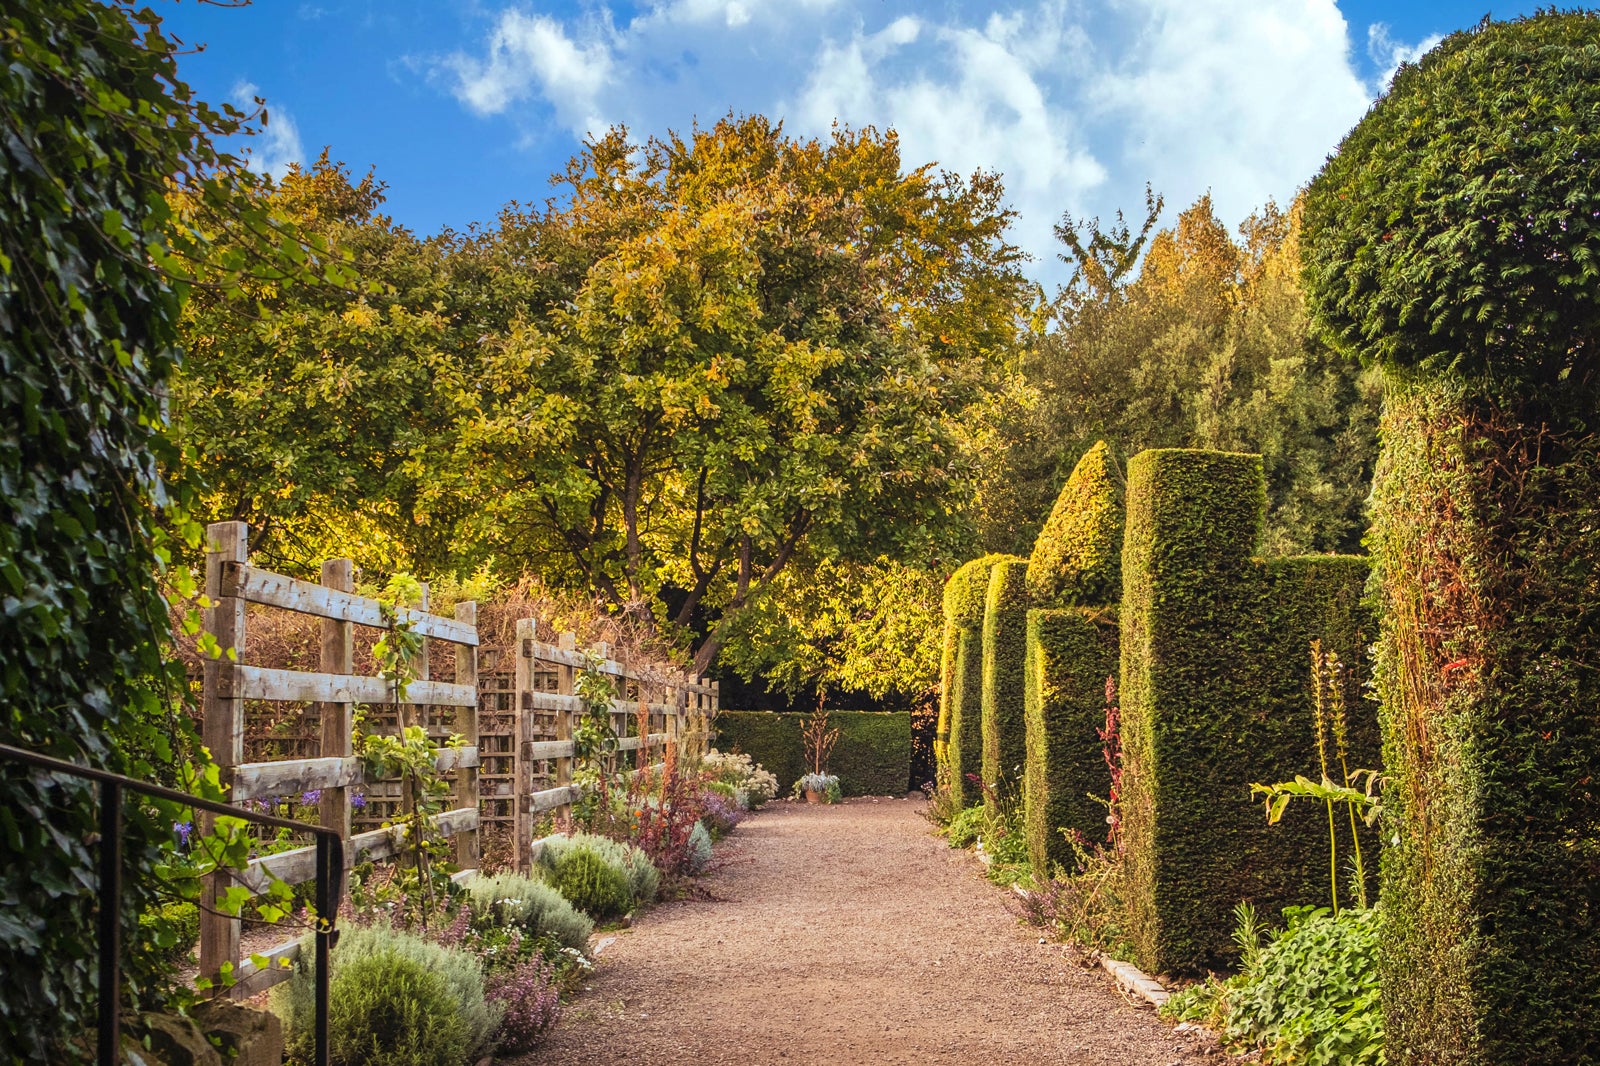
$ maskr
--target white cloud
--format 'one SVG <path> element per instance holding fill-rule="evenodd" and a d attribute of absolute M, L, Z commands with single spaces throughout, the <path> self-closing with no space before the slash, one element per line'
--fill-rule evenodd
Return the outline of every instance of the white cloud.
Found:
<path fill-rule="evenodd" d="M 305 155 L 297 126 L 287 108 L 267 104 L 265 126 L 246 146 L 245 151 L 250 169 L 280 180 L 292 164 L 304 164 Z M 232 103 L 246 112 L 252 112 L 258 106 L 256 102 L 263 94 L 256 84 L 245 81 L 235 83 L 231 93 Z"/>
<path fill-rule="evenodd" d="M 443 61 L 456 80 L 452 90 L 459 100 L 479 115 L 501 114 L 536 93 L 552 105 L 561 121 L 578 137 L 606 128 L 607 123 L 600 106 L 601 95 L 613 82 L 613 55 L 603 26 L 585 26 L 583 42 L 573 40 L 561 22 L 546 16 L 532 16 L 509 10 L 499 18 L 487 44 L 487 56 L 480 60 L 459 52 Z"/>
<path fill-rule="evenodd" d="M 1392 39 L 1388 24 L 1376 23 L 1368 27 L 1368 56 L 1382 71 L 1373 86 L 1374 95 L 1386 91 L 1401 65 L 1415 62 L 1443 40 L 1442 35 L 1433 34 L 1413 46 Z"/>
<path fill-rule="evenodd" d="M 1020 218 L 1014 239 L 1037 258 L 1041 280 L 1059 279 L 1052 225 L 1065 210 L 1082 217 L 1139 209 L 1147 179 L 1176 211 L 1210 189 L 1223 221 L 1234 223 L 1270 198 L 1286 201 L 1312 175 L 1378 92 L 1358 68 L 1349 29 L 1334 0 L 1018 0 L 999 9 L 991 0 L 952 0 L 935 6 L 911 0 L 656 0 L 620 24 L 604 6 L 565 20 L 510 7 L 499 12 L 477 48 L 438 61 L 456 98 L 479 115 L 501 115 L 527 141 L 547 136 L 551 118 L 576 137 L 597 130 L 604 120 L 625 123 L 639 136 L 708 124 L 728 112 L 762 112 L 784 121 L 792 134 L 825 135 L 834 122 L 897 129 L 908 168 L 930 161 L 965 174 L 979 168 L 1000 170 Z M 1434 42 L 1398 47 L 1379 26 L 1366 42 L 1379 69 L 1419 54 Z"/>

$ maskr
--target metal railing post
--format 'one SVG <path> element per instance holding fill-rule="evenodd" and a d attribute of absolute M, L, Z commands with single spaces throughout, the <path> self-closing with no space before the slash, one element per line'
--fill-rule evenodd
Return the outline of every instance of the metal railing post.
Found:
<path fill-rule="evenodd" d="M 100 792 L 99 891 L 98 1027 L 97 1060 L 100 1066 L 116 1066 L 120 1058 L 120 989 L 122 829 L 121 825 L 122 785 L 118 780 L 101 780 Z"/>

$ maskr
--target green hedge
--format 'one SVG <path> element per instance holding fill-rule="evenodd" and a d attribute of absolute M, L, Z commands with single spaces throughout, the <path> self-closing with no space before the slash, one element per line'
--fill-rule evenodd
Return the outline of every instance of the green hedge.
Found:
<path fill-rule="evenodd" d="M 1020 800 L 1022 771 L 1026 756 L 1026 737 L 1024 708 L 1027 614 L 1030 604 L 1026 583 L 1027 563 L 1017 560 L 998 563 L 992 568 L 982 633 L 982 779 L 993 791 L 985 794 L 985 806 L 1008 805 Z"/>
<path fill-rule="evenodd" d="M 1070 870 L 1073 854 L 1063 830 L 1076 832 L 1094 843 L 1106 839 L 1108 807 L 1090 797 L 1108 798 L 1110 779 L 1099 732 L 1105 725 L 1106 680 L 1118 670 L 1118 633 L 1114 612 L 1107 609 L 1071 608 L 1027 612 L 1025 823 L 1030 859 L 1036 878 L 1049 877 L 1056 865 Z"/>
<path fill-rule="evenodd" d="M 1033 547 L 1027 570 L 1027 586 L 1034 603 L 1039 607 L 1112 604 L 1120 597 L 1124 506 L 1121 476 L 1105 441 L 1098 442 L 1084 454 L 1069 477 Z"/>
<path fill-rule="evenodd" d="M 1126 835 L 1131 933 L 1140 965 L 1155 972 L 1195 972 L 1231 957 L 1232 907 L 1245 899 L 1269 916 L 1285 905 L 1319 903 L 1329 896 L 1325 810 L 1293 803 L 1278 826 L 1269 826 L 1248 785 L 1319 773 L 1313 724 L 1309 643 L 1316 638 L 1356 666 L 1373 628 L 1360 602 L 1369 564 L 1362 558 L 1328 556 L 1262 561 L 1249 554 L 1262 529 L 1266 488 L 1258 455 L 1161 449 L 1143 453 L 1129 464 L 1121 639 L 1124 766 L 1122 817 Z M 1377 724 L 1362 700 L 1351 708 L 1351 768 L 1377 766 Z M 1376 839 L 1369 836 L 1366 854 L 1377 855 Z"/>
<path fill-rule="evenodd" d="M 1600 762 L 1600 610 L 1594 577 L 1600 539 L 1600 437 L 1534 408 L 1517 415 L 1456 385 L 1391 386 L 1383 423 L 1384 450 L 1375 487 L 1374 544 L 1385 616 L 1377 656 L 1387 765 L 1386 829 L 1397 841 L 1383 860 L 1385 1002 L 1392 1061 L 1577 1064 L 1600 1060 L 1600 788 L 1594 783 Z"/>
<path fill-rule="evenodd" d="M 1343 344 L 1389 371 L 1371 533 L 1383 619 L 1376 664 L 1388 774 L 1385 803 L 1383 988 L 1388 1061 L 1430 1064 L 1600 1062 L 1600 726 L 1600 587 L 1600 454 L 1597 344 L 1600 330 L 1600 16 L 1553 12 L 1454 34 L 1396 79 L 1308 190 L 1304 242 L 1308 302 Z"/>
<path fill-rule="evenodd" d="M 991 569 L 998 563 L 1017 560 L 1017 556 L 989 554 L 962 565 L 948 580 L 944 592 L 945 646 L 951 670 L 942 674 L 941 709 L 943 749 L 939 771 L 958 807 L 975 801 L 977 794 L 966 775 L 980 773 L 982 750 L 980 722 L 982 682 L 981 666 L 983 622 Z"/>
<path fill-rule="evenodd" d="M 841 732 L 828 764 L 828 771 L 839 776 L 843 795 L 904 795 L 910 788 L 911 752 L 910 712 L 831 711 L 829 722 Z M 721 711 L 714 720 L 719 750 L 744 752 L 778 777 L 780 794 L 786 793 L 807 770 L 800 728 L 809 715 L 797 712 Z"/>

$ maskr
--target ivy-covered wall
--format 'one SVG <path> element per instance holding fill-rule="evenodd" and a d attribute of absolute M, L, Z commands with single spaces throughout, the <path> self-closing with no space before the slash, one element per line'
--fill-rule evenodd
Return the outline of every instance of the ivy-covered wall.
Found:
<path fill-rule="evenodd" d="M 841 732 L 828 763 L 828 771 L 839 776 L 844 795 L 903 795 L 911 789 L 911 725 L 909 712 L 831 711 L 828 722 Z M 716 744 L 720 750 L 744 752 L 778 777 L 780 795 L 786 794 L 807 770 L 800 730 L 808 715 L 798 712 L 720 711 L 715 720 Z"/>
<path fill-rule="evenodd" d="M 1025 829 L 1034 876 L 1048 878 L 1057 866 L 1072 870 L 1073 851 L 1062 830 L 1076 832 L 1094 844 L 1106 839 L 1110 777 L 1099 732 L 1105 725 L 1106 681 L 1118 672 L 1118 629 L 1114 610 L 1089 608 L 1035 609 L 1028 612 L 1025 705 L 1026 718 Z"/>
<path fill-rule="evenodd" d="M 941 715 L 944 720 L 945 743 L 938 777 L 946 782 L 956 807 L 971 805 L 981 797 L 979 792 L 967 777 L 981 774 L 982 748 L 981 717 L 982 681 L 982 633 L 991 571 L 999 562 L 1014 561 L 1018 557 L 991 553 L 962 565 L 949 579 L 944 590 L 945 645 L 951 666 L 941 691 Z"/>
<path fill-rule="evenodd" d="M 1262 529 L 1265 488 L 1259 456 L 1191 450 L 1160 450 L 1141 453 L 1129 464 L 1121 643 L 1122 664 L 1123 804 L 1132 933 L 1140 965 L 1155 972 L 1195 972 L 1231 957 L 1232 908 L 1245 899 L 1269 916 L 1288 904 L 1317 904 L 1330 896 L 1326 810 L 1293 803 L 1279 825 L 1269 827 L 1248 786 L 1320 774 L 1313 716 L 1310 641 L 1318 639 L 1359 670 L 1362 650 L 1375 631 L 1360 601 L 1370 568 L 1364 558 L 1328 556 L 1260 561 L 1250 555 Z M 1362 700 L 1349 700 L 1351 769 L 1377 766 L 1376 716 Z M 1376 837 L 1368 835 L 1367 855 L 1377 855 Z"/>
<path fill-rule="evenodd" d="M 982 632 L 982 752 L 981 775 L 989 789 L 983 799 L 993 815 L 996 807 L 1019 801 L 1026 754 L 1024 703 L 1027 619 L 1030 602 L 1026 582 L 1027 564 L 1020 560 L 1001 562 L 992 567 Z"/>

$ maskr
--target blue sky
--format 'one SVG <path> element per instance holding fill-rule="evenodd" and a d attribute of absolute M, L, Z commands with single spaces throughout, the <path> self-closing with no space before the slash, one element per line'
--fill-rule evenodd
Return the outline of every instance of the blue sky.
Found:
<path fill-rule="evenodd" d="M 793 134 L 822 134 L 835 121 L 897 128 L 908 166 L 933 161 L 956 170 L 998 169 L 1019 216 L 1013 239 L 1036 257 L 1035 276 L 1058 281 L 1052 225 L 1065 210 L 1081 217 L 1139 211 L 1146 180 L 1166 196 L 1169 217 L 1209 189 L 1224 222 L 1235 224 L 1267 199 L 1288 200 L 1362 114 L 1398 63 L 1488 13 L 1504 18 L 1535 9 L 1535 3 L 1290 0 L 1018 0 L 1008 4 L 954 0 L 588 0 L 258 0 L 243 9 L 177 0 L 155 0 L 169 32 L 205 50 L 183 58 L 179 70 L 206 100 L 265 97 L 272 121 L 252 149 L 266 170 L 314 158 L 323 146 L 359 173 L 371 168 L 389 185 L 387 211 L 422 234 L 491 221 L 507 200 L 541 201 L 587 131 L 622 122 L 640 136 L 712 121 L 731 110 L 781 117 Z"/>

